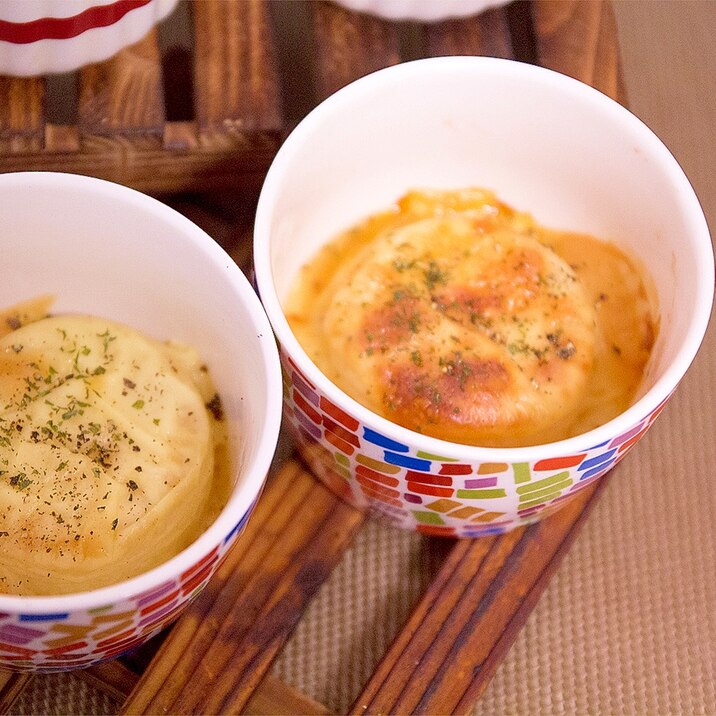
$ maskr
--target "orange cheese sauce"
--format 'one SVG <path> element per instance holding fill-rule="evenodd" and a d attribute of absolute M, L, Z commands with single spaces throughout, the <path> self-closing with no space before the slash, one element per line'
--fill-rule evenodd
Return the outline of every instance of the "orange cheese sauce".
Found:
<path fill-rule="evenodd" d="M 347 394 L 380 415 L 409 429 L 453 442 L 496 447 L 521 446 L 556 441 L 590 430 L 618 415 L 634 401 L 659 327 L 644 272 L 615 245 L 587 235 L 544 228 L 528 214 L 516 211 L 483 189 L 453 191 L 412 191 L 387 210 L 370 217 L 333 239 L 300 272 L 285 303 L 287 319 L 299 342 L 322 372 Z"/>

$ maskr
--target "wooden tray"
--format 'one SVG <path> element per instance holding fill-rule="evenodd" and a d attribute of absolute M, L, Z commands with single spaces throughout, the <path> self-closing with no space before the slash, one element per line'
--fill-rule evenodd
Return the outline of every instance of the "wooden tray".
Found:
<path fill-rule="evenodd" d="M 172 628 L 137 652 L 77 673 L 123 703 L 124 714 L 182 713 L 328 713 L 327 709 L 266 673 L 309 602 L 363 524 L 364 516 L 338 499 L 311 476 L 295 458 L 278 462 L 248 527 L 206 589 Z M 567 550 L 607 479 L 578 493 L 557 513 L 538 524 L 504 535 L 469 541 L 443 541 L 445 557 L 440 570 L 353 705 L 351 713 L 466 713 L 480 696 Z M 312 66 L 298 60 L 283 64 L 284 95 L 307 107 L 354 78 L 384 66 L 424 55 L 483 54 L 536 62 L 581 79 L 624 102 L 614 16 L 607 1 L 537 0 L 531 3 L 516 2 L 469 19 L 449 21 L 427 26 L 389 22 L 345 11 L 329 2 L 304 3 L 294 9 L 303 14 L 310 36 L 298 45 L 313 47 Z M 77 140 L 71 152 L 59 154 L 53 138 L 56 131 L 35 106 L 43 80 L 0 80 L 0 97 L 13 97 L 9 113 L 0 100 L 0 169 L 52 168 L 95 173 L 151 190 L 202 189 L 222 184 L 224 161 L 245 177 L 260 175 L 255 146 L 247 154 L 245 145 L 205 148 L 201 138 L 220 130 L 197 108 L 197 119 L 176 127 L 152 114 L 157 132 L 127 139 L 115 117 L 108 137 L 92 134 L 102 122 L 97 116 L 67 129 Z M 209 114 L 214 118 L 231 114 L 254 117 L 259 134 L 276 120 L 278 107 L 274 63 L 278 54 L 269 29 L 269 7 L 260 0 L 205 2 L 193 3 L 194 23 L 249 20 L 250 26 L 218 25 L 210 37 L 225 49 L 203 60 L 198 28 L 194 62 L 205 62 L 195 88 L 197 107 L 209 96 L 202 82 L 214 83 L 214 63 L 246 57 L 227 48 L 237 32 L 265 62 L 255 79 L 264 81 L 270 101 L 260 110 L 218 101 Z M 233 184 L 246 187 L 241 202 L 176 198 L 171 202 L 212 234 L 242 266 L 250 256 L 252 182 Z M 148 52 L 158 67 L 151 37 L 111 61 L 80 72 L 80 84 L 99 96 L 118 101 L 116 77 L 140 52 Z M 0 672 L 0 713 L 7 712 L 33 677 Z M 107 158 L 115 152 L 128 151 L 126 164 L 108 162 L 92 172 L 91 156 Z M 177 164 L 191 174 L 174 183 L 149 177 L 159 165 L 172 176 L 181 172 Z M 170 136 L 199 137 L 176 155 Z M 235 64 L 228 76 L 240 84 L 248 79 Z M 79 117 L 88 117 L 84 96 L 80 92 Z M 29 110 L 21 122 L 14 113 L 19 105 Z M 311 72 L 308 86 L 300 75 L 301 68 Z"/>
<path fill-rule="evenodd" d="M 280 141 L 282 126 L 275 52 L 267 3 L 260 0 L 181 3 L 172 15 L 143 39 L 106 62 L 90 65 L 74 73 L 36 78 L 0 77 L 0 171 L 51 170 L 74 172 L 112 180 L 152 193 L 227 187 L 257 190 Z"/>

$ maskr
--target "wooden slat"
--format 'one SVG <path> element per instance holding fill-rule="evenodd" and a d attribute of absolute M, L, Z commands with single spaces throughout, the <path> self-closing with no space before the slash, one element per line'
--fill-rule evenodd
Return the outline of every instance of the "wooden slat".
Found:
<path fill-rule="evenodd" d="M 242 713 L 246 716 L 259 716 L 270 713 L 274 716 L 290 716 L 294 714 L 303 714 L 309 716 L 324 716 L 330 713 L 326 707 L 268 673 L 257 688 L 247 703 Z M 122 702 L 126 699 L 139 681 L 140 676 L 116 660 L 99 664 L 84 670 L 77 670 L 77 676 L 117 701 Z M 0 684 L 3 679 L 0 674 Z M 3 713 L 1 703 L 0 713 Z"/>
<path fill-rule="evenodd" d="M 308 601 L 328 575 L 363 520 L 362 514 L 346 505 L 293 461 L 289 461 L 270 481 L 247 528 L 212 581 L 175 626 L 124 707 L 125 713 L 240 713 L 266 673 L 272 660 L 299 618 Z"/>
<path fill-rule="evenodd" d="M 80 147 L 80 142 L 78 128 L 74 125 L 58 125 L 49 123 L 45 125 L 45 132 L 44 147 L 46 153 L 65 154 L 69 154 L 77 152 Z"/>
<path fill-rule="evenodd" d="M 387 66 L 396 64 L 400 61 L 398 32 L 395 24 L 368 15 L 352 13 L 333 3 L 322 0 L 310 3 L 315 43 L 316 64 L 315 73 L 316 88 L 319 99 L 326 97 L 350 82 L 364 75 Z"/>
<path fill-rule="evenodd" d="M 535 525 L 490 539 L 457 541 L 448 559 L 351 709 L 351 714 L 430 714 L 467 713 L 484 690 L 572 541 L 593 503 L 594 493 L 607 483 L 605 478 L 594 487 L 587 488 L 555 514 Z"/>
<path fill-rule="evenodd" d="M 608 0 L 539 0 L 531 4 L 539 64 L 571 76 L 589 84 L 622 103 L 626 103 L 626 95 L 621 68 L 616 23 L 612 6 Z"/>
<path fill-rule="evenodd" d="M 153 29 L 144 39 L 121 51 L 108 61 L 87 66 L 80 71 L 79 94 L 79 123 L 82 134 L 88 134 L 127 137 L 138 135 L 152 135 L 158 138 L 163 134 L 164 112 L 162 96 L 162 76 L 156 29 Z"/>
<path fill-rule="evenodd" d="M 427 53 L 431 56 L 458 55 L 479 55 L 506 58 L 513 57 L 509 27 L 504 9 L 500 7 L 489 9 L 473 17 L 433 23 L 426 26 Z"/>
<path fill-rule="evenodd" d="M 298 714 L 305 716 L 324 716 L 330 713 L 329 709 L 273 676 L 268 674 L 259 685 L 242 711 L 243 716 L 262 716 L 270 714 L 272 716 L 294 716 Z"/>
<path fill-rule="evenodd" d="M 204 0 L 191 5 L 194 19 L 196 118 L 201 132 L 223 132 L 255 130 L 279 130 L 281 126 L 278 79 L 267 6 L 260 0 Z"/>
<path fill-rule="evenodd" d="M 224 142 L 213 142 L 208 146 L 199 146 L 194 150 L 176 153 L 155 147 L 156 141 L 149 139 L 150 146 L 142 147 L 140 140 L 131 141 L 94 136 L 83 138 L 82 151 L 71 154 L 48 153 L 3 156 L 0 163 L 1 171 L 61 171 L 86 175 L 117 182 L 148 193 L 180 192 L 201 189 L 206 191 L 221 188 L 257 194 L 278 146 L 278 136 L 271 134 L 254 134 L 246 137 L 227 138 Z"/>
<path fill-rule="evenodd" d="M 31 677 L 29 674 L 12 673 L 0 671 L 0 714 L 11 713 L 14 705 L 20 694 L 27 685 Z"/>
<path fill-rule="evenodd" d="M 198 128 L 196 121 L 172 121 L 170 122 L 165 122 L 163 136 L 163 145 L 165 149 L 172 151 L 187 151 L 196 149 L 199 145 Z"/>
<path fill-rule="evenodd" d="M 117 659 L 97 664 L 87 669 L 77 670 L 77 675 L 81 678 L 119 702 L 123 702 L 137 683 L 140 676 L 130 669 Z"/>
<path fill-rule="evenodd" d="M 43 78 L 22 78 L 0 77 L 0 153 L 15 153 L 36 152 L 42 149 L 44 138 L 44 121 L 43 108 L 45 85 Z"/>

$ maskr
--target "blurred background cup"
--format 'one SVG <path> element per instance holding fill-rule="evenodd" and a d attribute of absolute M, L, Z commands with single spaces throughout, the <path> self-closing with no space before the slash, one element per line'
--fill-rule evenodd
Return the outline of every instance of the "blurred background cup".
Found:
<path fill-rule="evenodd" d="M 490 8 L 506 4 L 510 0 L 333 0 L 350 10 L 367 13 L 390 20 L 428 22 L 434 22 L 476 14 Z"/>
<path fill-rule="evenodd" d="M 138 41 L 175 8 L 178 0 L 0 0 L 0 75 L 31 76 L 68 72 L 89 64 L 106 60 L 124 48 Z"/>
<path fill-rule="evenodd" d="M 256 277 L 259 293 L 280 344 L 284 373 L 286 422 L 313 471 L 336 492 L 355 505 L 385 516 L 398 526 L 434 535 L 476 537 L 503 532 L 547 516 L 621 460 L 652 424 L 691 363 L 703 338 L 713 298 L 713 252 L 703 212 L 687 178 L 665 146 L 643 123 L 617 103 L 587 85 L 553 71 L 512 61 L 480 57 L 445 57 L 406 63 L 365 76 L 328 98 L 300 123 L 279 151 L 269 171 L 258 204 L 254 236 Z M 541 225 L 592 234 L 615 243 L 639 260 L 655 285 L 659 314 L 659 333 L 642 384 L 631 407 L 612 420 L 584 434 L 549 444 L 517 448 L 475 448 L 424 436 L 394 424 L 357 403 L 328 380 L 306 354 L 291 331 L 284 313 L 286 296 L 301 267 L 331 238 L 368 216 L 391 205 L 410 188 L 454 189 L 474 186 L 488 188 L 509 205 L 531 213 Z"/>

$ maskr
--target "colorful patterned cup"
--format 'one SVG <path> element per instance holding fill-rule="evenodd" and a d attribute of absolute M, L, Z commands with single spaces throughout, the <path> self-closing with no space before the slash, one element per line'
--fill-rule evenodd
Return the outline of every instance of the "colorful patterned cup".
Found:
<path fill-rule="evenodd" d="M 510 0 L 334 0 L 339 4 L 351 10 L 370 14 L 392 20 L 407 21 L 434 22 L 476 14 L 490 8 L 506 4 Z"/>
<path fill-rule="evenodd" d="M 138 41 L 173 10 L 179 0 L 1 0 L 0 5 L 0 75 L 28 76 L 67 72 L 88 64 L 105 60 L 131 44 Z"/>
<path fill-rule="evenodd" d="M 260 495 L 278 438 L 281 410 L 281 374 L 275 340 L 257 296 L 233 260 L 202 230 L 172 209 L 136 191 L 96 179 L 53 173 L 0 174 L 0 215 L 4 218 L 0 245 L 0 307 L 43 294 L 56 296 L 53 311 L 86 312 L 123 322 L 158 339 L 175 339 L 195 346 L 207 364 L 220 395 L 229 432 L 232 492 L 218 518 L 194 543 L 172 559 L 142 575 L 103 589 L 65 596 L 27 597 L 0 595 L 0 669 L 49 671 L 83 667 L 136 647 L 170 623 L 203 588 L 242 529 Z"/>
<path fill-rule="evenodd" d="M 327 99 L 301 122 L 279 151 L 265 181 L 258 207 L 255 230 L 255 268 L 258 290 L 281 347 L 286 421 L 317 476 L 351 503 L 388 517 L 395 525 L 433 535 L 472 537 L 500 533 L 544 517 L 603 475 L 628 453 L 656 418 L 696 354 L 706 328 L 713 296 L 713 253 L 705 220 L 695 194 L 674 158 L 647 127 L 620 105 L 585 84 L 540 67 L 491 58 L 451 57 L 412 62 L 385 69 L 357 81 Z M 613 420 L 577 437 L 533 447 L 495 449 L 460 445 L 425 436 L 396 425 L 366 409 L 333 385 L 308 357 L 292 333 L 283 312 L 283 302 L 300 267 L 329 239 L 368 215 L 387 207 L 411 188 L 458 188 L 472 186 L 488 187 L 509 204 L 532 213 L 543 225 L 582 231 L 614 241 L 639 258 L 655 283 L 660 315 L 659 336 L 635 403 Z"/>

